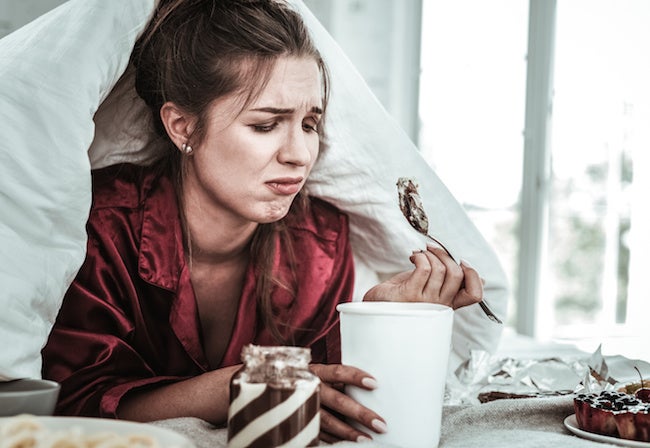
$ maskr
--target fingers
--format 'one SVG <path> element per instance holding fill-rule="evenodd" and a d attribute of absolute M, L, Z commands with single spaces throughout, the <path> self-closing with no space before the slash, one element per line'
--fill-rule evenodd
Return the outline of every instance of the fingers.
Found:
<path fill-rule="evenodd" d="M 410 279 L 412 283 L 419 285 L 418 300 L 436 303 L 451 306 L 454 299 L 462 285 L 464 273 L 455 261 L 442 249 L 436 247 L 428 246 L 426 251 L 414 252 L 410 260 L 415 264 L 415 269 Z"/>
<path fill-rule="evenodd" d="M 375 412 L 363 406 L 338 389 L 338 385 L 355 386 L 368 390 L 376 388 L 376 382 L 372 376 L 362 370 L 351 366 L 337 365 L 325 365 L 315 364 L 310 366 L 311 370 L 321 378 L 320 398 L 321 402 L 321 439 L 329 442 L 341 440 L 360 441 L 372 439 L 370 435 L 352 426 L 349 422 L 356 422 L 375 432 L 386 432 L 385 421 Z"/>
<path fill-rule="evenodd" d="M 463 282 L 464 273 L 459 265 L 442 249 L 436 247 L 428 246 L 425 253 L 431 264 L 432 268 L 431 275 L 424 291 L 425 298 L 432 300 L 450 307 Z"/>
<path fill-rule="evenodd" d="M 405 290 L 410 292 L 409 296 L 413 296 L 413 300 L 422 301 L 424 298 L 425 289 L 428 283 L 431 282 L 429 289 L 430 291 L 436 289 L 431 278 L 433 270 L 431 262 L 425 251 L 414 251 L 409 260 L 415 265 L 415 270 L 410 273 L 405 282 Z M 437 287 L 439 288 L 442 283 Z"/>
<path fill-rule="evenodd" d="M 332 385 L 338 384 L 353 385 L 370 390 L 376 388 L 376 380 L 369 374 L 362 370 L 352 366 L 337 364 L 312 364 L 309 369 L 320 378 L 322 382 Z"/>
<path fill-rule="evenodd" d="M 345 424 L 334 415 L 330 413 L 325 409 L 321 409 L 320 413 L 321 423 L 321 428 L 319 436 L 320 441 L 332 444 L 345 440 L 352 440 L 359 443 L 364 442 L 372 441 L 372 437 L 362 432 L 350 433 L 349 438 L 342 438 L 330 432 L 334 428 L 338 428 L 337 434 L 342 434 L 346 432 Z"/>
<path fill-rule="evenodd" d="M 400 273 L 370 289 L 364 296 L 364 301 L 390 301 L 439 303 L 457 309 L 480 301 L 483 293 L 483 281 L 475 270 L 465 261 L 460 267 L 443 249 L 435 247 L 427 247 L 427 251 L 416 251 L 411 255 L 410 260 L 415 266 L 414 270 Z"/>
<path fill-rule="evenodd" d="M 452 307 L 455 309 L 477 303 L 481 301 L 483 296 L 483 286 L 484 282 L 475 269 L 470 266 L 465 260 L 461 260 L 461 264 L 460 266 L 464 274 L 464 288 L 460 290 L 454 300 Z"/>
<path fill-rule="evenodd" d="M 484 281 L 479 275 L 477 271 L 465 260 L 461 260 L 461 264 L 460 266 L 463 272 L 465 285 L 464 290 L 470 295 L 478 298 L 482 298 L 483 294 L 483 289 Z"/>
<path fill-rule="evenodd" d="M 321 425 L 321 429 L 319 434 L 319 438 L 321 442 L 324 442 L 328 444 L 333 444 L 338 442 L 342 440 L 322 430 L 322 422 Z M 321 422 L 325 421 L 324 414 L 327 411 L 321 410 L 320 414 Z"/>
<path fill-rule="evenodd" d="M 378 415 L 369 409 L 364 407 L 343 393 L 331 388 L 327 385 L 321 384 L 321 431 L 340 440 L 358 441 L 360 438 L 371 439 L 369 434 L 361 431 L 346 422 L 354 421 L 359 423 L 377 432 L 377 428 L 373 426 L 373 422 L 377 422 L 382 421 Z"/>

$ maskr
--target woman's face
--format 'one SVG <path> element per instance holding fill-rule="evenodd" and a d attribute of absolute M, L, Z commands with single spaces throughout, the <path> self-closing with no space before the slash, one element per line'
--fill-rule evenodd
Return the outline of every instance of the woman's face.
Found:
<path fill-rule="evenodd" d="M 318 126 L 322 111 L 321 82 L 318 66 L 313 59 L 285 57 L 278 59 L 263 92 L 241 112 L 241 97 L 236 95 L 220 98 L 211 105 L 208 111 L 203 141 L 194 146 L 194 153 L 188 158 L 189 174 L 186 178 L 184 188 L 185 200 L 190 212 L 194 210 L 225 223 L 224 219 L 231 220 L 232 224 L 263 223 L 277 221 L 286 215 L 295 196 L 303 186 L 317 158 L 319 147 Z"/>

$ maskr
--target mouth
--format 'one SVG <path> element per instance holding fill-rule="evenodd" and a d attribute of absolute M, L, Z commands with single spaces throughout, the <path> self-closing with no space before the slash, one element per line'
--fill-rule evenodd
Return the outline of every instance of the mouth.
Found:
<path fill-rule="evenodd" d="M 265 183 L 270 190 L 276 194 L 288 196 L 296 194 L 302 188 L 303 177 L 298 178 L 282 178 L 274 179 Z"/>

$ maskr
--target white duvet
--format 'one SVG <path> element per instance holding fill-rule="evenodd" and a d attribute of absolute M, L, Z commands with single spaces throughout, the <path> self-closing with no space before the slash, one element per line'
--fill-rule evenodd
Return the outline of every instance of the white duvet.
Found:
<path fill-rule="evenodd" d="M 0 40 L 0 379 L 40 377 L 41 353 L 65 292 L 84 259 L 86 239 L 85 225 L 90 205 L 90 169 L 124 161 L 147 162 L 151 157 L 151 142 L 142 129 L 147 129 L 147 116 L 132 86 L 132 77 L 125 73 L 133 44 L 154 10 L 154 0 L 72 0 Z M 397 202 L 396 179 L 404 175 L 417 179 L 432 231 L 454 254 L 469 261 L 485 279 L 485 296 L 496 314 L 503 317 L 506 313 L 507 283 L 497 257 L 458 204 L 401 129 L 384 110 L 347 58 L 302 2 L 295 0 L 332 72 L 332 95 L 327 124 L 331 145 L 316 165 L 308 185 L 310 192 L 333 203 L 349 214 L 358 278 L 355 299 L 359 299 L 376 278 L 376 272 L 389 273 L 412 268 L 407 260 L 412 250 L 425 247 L 425 240 L 403 219 Z M 472 349 L 495 350 L 501 329 L 486 318 L 476 305 L 455 312 L 452 367 Z"/>

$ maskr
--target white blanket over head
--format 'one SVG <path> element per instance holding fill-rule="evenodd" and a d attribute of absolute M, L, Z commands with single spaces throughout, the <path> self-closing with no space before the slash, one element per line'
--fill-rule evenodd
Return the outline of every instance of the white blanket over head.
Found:
<path fill-rule="evenodd" d="M 134 90 L 132 72 L 125 73 L 133 44 L 152 14 L 156 0 L 72 0 L 0 40 L 0 122 L 3 137 L 0 141 L 0 342 L 0 379 L 40 377 L 41 353 L 65 292 L 84 259 L 86 239 L 85 226 L 91 202 L 90 169 L 126 161 L 146 163 L 152 159 L 152 141 L 147 113 Z M 329 34 L 299 0 L 292 1 L 302 13 L 332 74 L 332 93 L 327 125 L 330 145 L 313 170 L 308 185 L 310 193 L 333 203 L 350 215 L 351 239 L 357 265 L 357 300 L 376 279 L 376 272 L 389 273 L 413 268 L 407 259 L 413 250 L 425 247 L 425 239 L 410 227 L 399 210 L 395 183 L 401 175 L 416 178 L 432 230 L 454 254 L 469 261 L 485 279 L 485 296 L 496 314 L 505 317 L 507 296 L 506 279 L 496 256 L 461 207 L 418 153 L 416 147 L 382 107 Z M 456 311 L 454 327 L 452 367 L 472 349 L 495 350 L 501 329 L 486 318 L 477 305 Z"/>

